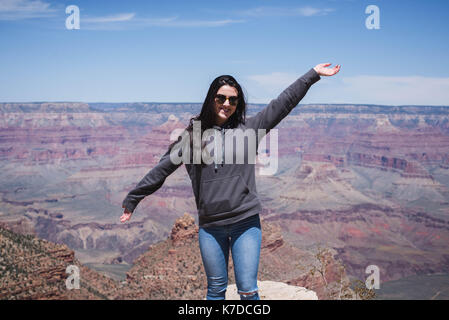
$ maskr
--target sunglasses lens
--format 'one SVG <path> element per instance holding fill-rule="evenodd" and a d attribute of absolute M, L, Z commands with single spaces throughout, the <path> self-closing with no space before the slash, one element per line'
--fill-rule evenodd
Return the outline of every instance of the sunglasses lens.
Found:
<path fill-rule="evenodd" d="M 217 103 L 222 104 L 224 104 L 227 98 L 226 96 L 219 94 L 217 96 L 216 94 L 216 99 Z M 238 101 L 238 97 L 233 96 L 228 98 L 229 102 L 229 104 L 234 106 L 236 105 Z"/>
<path fill-rule="evenodd" d="M 226 97 L 222 95 L 217 95 L 216 99 L 219 104 L 224 104 L 226 100 Z"/>

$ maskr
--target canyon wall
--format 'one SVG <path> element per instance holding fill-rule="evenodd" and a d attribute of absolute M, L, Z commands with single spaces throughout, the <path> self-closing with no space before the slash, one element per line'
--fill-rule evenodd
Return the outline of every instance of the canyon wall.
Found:
<path fill-rule="evenodd" d="M 325 105 L 299 105 L 278 125 L 279 167 L 276 175 L 266 176 L 259 174 L 260 163 L 256 164 L 257 188 L 263 207 L 262 215 L 266 221 L 278 223 L 285 238 L 301 251 L 321 245 L 331 248 L 346 267 L 348 275 L 361 279 L 366 277 L 365 268 L 373 264 L 379 266 L 382 281 L 398 279 L 410 275 L 448 271 L 449 257 L 446 247 L 449 240 L 449 108 L 425 106 Z M 16 232 L 35 235 L 53 242 L 67 245 L 82 263 L 131 264 L 151 246 L 167 238 L 176 219 L 187 211 L 196 219 L 196 208 L 190 181 L 183 166 L 173 173 L 159 190 L 139 204 L 131 221 L 125 225 L 119 222 L 123 198 L 157 162 L 168 147 L 172 130 L 185 128 L 190 118 L 201 110 L 201 104 L 160 104 L 154 103 L 104 104 L 70 103 L 0 103 L 0 221 Z M 264 105 L 248 105 L 248 117 L 263 109 Z"/>

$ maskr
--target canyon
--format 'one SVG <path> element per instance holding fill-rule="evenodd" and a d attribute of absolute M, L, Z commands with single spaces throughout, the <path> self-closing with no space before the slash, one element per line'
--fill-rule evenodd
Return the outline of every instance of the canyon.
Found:
<path fill-rule="evenodd" d="M 266 223 L 277 225 L 284 240 L 301 252 L 314 252 L 319 246 L 331 248 L 334 257 L 344 265 L 349 278 L 366 279 L 366 266 L 373 265 L 379 266 L 381 283 L 416 275 L 446 273 L 449 268 L 449 149 L 449 107 L 425 106 L 331 105 L 303 105 L 299 104 L 278 126 L 279 168 L 275 175 L 257 175 L 260 164 L 256 164 L 257 189 L 263 206 L 261 215 Z M 69 247 L 81 264 L 124 266 L 121 277 L 133 276 L 136 266 L 149 247 L 159 244 L 171 236 L 174 222 L 188 212 L 197 223 L 195 202 L 189 178 L 183 166 L 173 173 L 159 190 L 139 204 L 130 223 L 119 223 L 123 198 L 158 161 L 170 143 L 170 132 L 185 128 L 190 118 L 200 112 L 201 104 L 125 103 L 49 103 L 0 103 L 0 222 L 14 232 L 31 235 Z M 300 287 L 306 277 L 299 274 L 283 279 L 277 278 L 272 271 L 265 280 L 283 281 Z M 249 104 L 247 116 L 253 116 L 265 106 Z"/>
<path fill-rule="evenodd" d="M 187 213 L 177 219 L 168 238 L 151 246 L 134 261 L 134 265 L 126 274 L 126 279 L 116 281 L 84 265 L 74 257 L 74 252 L 65 245 L 58 244 L 44 240 L 32 235 L 22 235 L 9 230 L 7 226 L 0 224 L 0 247 L 2 251 L 0 258 L 0 299 L 29 299 L 40 300 L 44 299 L 81 300 L 91 299 L 100 300 L 204 300 L 207 288 L 206 280 L 198 244 L 198 228 L 193 217 Z M 357 299 L 355 293 L 350 287 L 350 283 L 342 265 L 329 250 L 320 251 L 321 256 L 308 251 L 302 251 L 285 242 L 279 228 L 276 224 L 264 222 L 260 267 L 261 290 L 263 299 L 280 299 L 287 294 L 293 300 L 326 299 Z M 67 283 L 70 273 L 68 268 L 77 267 L 78 288 L 71 288 Z M 235 299 L 235 281 L 231 262 L 229 271 L 230 277 L 229 299 Z"/>

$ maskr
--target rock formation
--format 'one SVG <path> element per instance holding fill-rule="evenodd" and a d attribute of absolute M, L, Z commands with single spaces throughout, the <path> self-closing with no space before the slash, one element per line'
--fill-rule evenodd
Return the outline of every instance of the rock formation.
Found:
<path fill-rule="evenodd" d="M 35 300 L 46 299 L 109 299 L 113 297 L 108 295 L 113 293 L 117 287 L 114 281 L 85 267 L 74 258 L 74 252 L 65 245 L 56 244 L 35 237 L 31 235 L 20 235 L 0 226 L 0 299 L 31 299 Z M 78 267 L 80 279 L 80 289 L 68 289 L 65 282 L 71 273 L 66 273 L 68 265 Z"/>
<path fill-rule="evenodd" d="M 259 296 L 261 300 L 319 300 L 315 292 L 301 287 L 289 285 L 281 282 L 269 281 L 258 281 Z M 240 300 L 240 296 L 237 291 L 236 284 L 232 284 L 228 286 L 226 294 L 226 300 Z"/>
<path fill-rule="evenodd" d="M 0 260 L 0 299 L 183 299 L 204 299 L 206 292 L 206 279 L 198 246 L 198 228 L 192 216 L 186 213 L 175 222 L 170 237 L 166 240 L 150 246 L 146 252 L 137 258 L 133 267 L 128 273 L 125 281 L 117 282 L 84 266 L 74 258 L 74 252 L 65 245 L 55 244 L 31 235 L 20 235 L 0 226 L 0 245 L 2 252 Z M 273 299 L 318 299 L 327 299 L 344 298 L 342 291 L 351 292 L 347 287 L 347 278 L 339 262 L 333 259 L 332 255 L 328 253 L 325 264 L 312 253 L 297 249 L 285 242 L 278 226 L 262 221 L 263 235 L 259 277 L 261 285 L 262 298 Z M 67 290 L 66 279 L 70 276 L 66 272 L 67 266 L 78 266 L 80 276 L 80 289 Z M 234 279 L 232 262 L 230 263 L 229 274 L 229 291 L 232 295 Z M 335 287 L 340 286 L 340 296 L 336 295 Z"/>
<path fill-rule="evenodd" d="M 141 299 L 204 299 L 207 285 L 198 244 L 198 228 L 192 216 L 186 213 L 182 217 L 176 220 L 169 239 L 151 246 L 148 251 L 137 259 L 133 267 L 127 274 L 127 282 L 124 286 L 122 298 Z M 282 236 L 279 226 L 266 222 L 262 220 L 262 236 L 261 257 L 259 271 L 259 278 L 265 285 L 265 281 L 274 281 L 315 290 L 320 299 L 333 299 L 338 297 L 337 289 L 344 288 L 348 291 L 348 280 L 340 262 L 333 259 L 333 255 L 328 254 L 325 278 L 317 273 L 313 276 L 309 276 L 320 262 L 313 252 L 302 251 L 285 242 Z M 230 254 L 229 272 L 229 284 L 235 283 L 234 272 L 231 255 Z M 308 299 L 314 295 L 303 289 L 297 289 L 307 293 L 304 297 Z M 268 287 L 274 283 L 267 282 Z M 270 298 L 276 299 L 270 294 Z"/>

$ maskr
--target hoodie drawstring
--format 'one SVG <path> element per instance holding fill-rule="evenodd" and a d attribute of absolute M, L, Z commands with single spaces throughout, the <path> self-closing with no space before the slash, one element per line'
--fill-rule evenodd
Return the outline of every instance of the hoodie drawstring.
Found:
<path fill-rule="evenodd" d="M 217 144 L 217 140 L 214 136 L 214 157 L 215 161 L 214 165 L 215 171 L 216 173 L 218 169 L 217 163 L 218 161 Z M 221 157 L 222 161 L 221 160 L 221 165 L 223 168 L 224 156 L 224 133 L 223 131 L 224 129 L 220 127 L 218 130 L 219 130 L 222 138 L 221 140 L 222 148 L 222 153 Z M 215 126 L 215 130 L 216 129 L 219 127 Z"/>
<path fill-rule="evenodd" d="M 217 148 L 216 135 L 214 138 L 214 158 L 215 158 L 214 162 L 215 172 L 217 172 Z"/>

